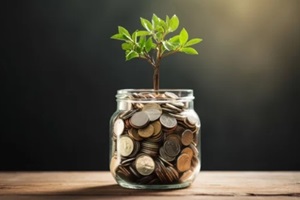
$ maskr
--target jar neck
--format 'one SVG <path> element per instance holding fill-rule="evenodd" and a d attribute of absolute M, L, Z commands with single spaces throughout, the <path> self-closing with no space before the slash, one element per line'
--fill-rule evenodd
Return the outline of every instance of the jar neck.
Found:
<path fill-rule="evenodd" d="M 117 103 L 117 109 L 120 110 L 129 110 L 136 106 L 138 106 L 142 104 L 154 103 L 159 104 L 175 104 L 184 105 L 185 109 L 193 109 L 193 101 L 194 97 L 193 94 L 193 90 L 187 89 L 162 89 L 158 90 L 146 89 L 125 89 L 121 90 L 118 90 L 116 97 Z"/>

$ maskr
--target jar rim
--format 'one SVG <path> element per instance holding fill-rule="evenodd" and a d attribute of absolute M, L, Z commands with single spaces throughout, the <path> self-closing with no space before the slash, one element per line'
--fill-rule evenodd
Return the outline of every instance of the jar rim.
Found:
<path fill-rule="evenodd" d="M 117 96 L 116 94 L 117 101 L 121 101 L 140 102 L 145 102 L 154 101 L 158 102 L 175 101 L 173 100 L 185 102 L 190 101 L 194 99 L 193 90 L 191 89 L 161 89 L 157 90 L 151 89 L 119 89 L 121 90 L 117 90 Z M 148 94 L 146 93 L 153 94 L 157 93 L 162 94 L 171 93 L 176 95 L 173 97 L 163 97 L 165 98 L 157 97 L 159 98 L 152 96 L 144 97 L 138 98 L 140 97 L 133 97 L 134 94 Z"/>

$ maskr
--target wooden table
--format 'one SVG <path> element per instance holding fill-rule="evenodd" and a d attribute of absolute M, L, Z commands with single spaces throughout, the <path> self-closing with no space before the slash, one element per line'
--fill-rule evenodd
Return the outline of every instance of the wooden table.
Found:
<path fill-rule="evenodd" d="M 23 200 L 40 199 L 109 199 L 113 198 L 118 199 L 149 199 L 153 200 L 162 199 L 182 200 L 195 199 L 204 199 L 208 200 L 219 199 L 223 200 L 238 199 L 254 200 L 261 199 L 273 200 L 278 199 L 282 200 L 289 199 L 300 199 L 300 172 L 214 172 L 202 171 L 197 178 L 191 187 L 185 189 L 175 190 L 160 190 L 152 191 L 124 189 L 117 185 L 109 172 L 0 172 L 0 200 L 12 200 L 19 199 Z"/>

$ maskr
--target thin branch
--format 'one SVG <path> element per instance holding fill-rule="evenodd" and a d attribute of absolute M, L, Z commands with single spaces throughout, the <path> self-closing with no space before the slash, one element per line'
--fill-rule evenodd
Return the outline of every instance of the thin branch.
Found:
<path fill-rule="evenodd" d="M 155 68 L 156 67 L 155 63 L 151 58 L 149 54 L 145 54 L 144 56 L 139 56 L 139 58 L 144 59 L 149 63 Z"/>
<path fill-rule="evenodd" d="M 179 49 L 175 49 L 177 50 L 171 51 L 162 55 L 161 57 L 163 58 L 176 53 L 179 52 Z"/>

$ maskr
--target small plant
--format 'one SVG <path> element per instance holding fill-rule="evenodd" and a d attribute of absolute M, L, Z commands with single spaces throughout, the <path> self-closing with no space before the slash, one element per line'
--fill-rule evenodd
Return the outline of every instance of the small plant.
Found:
<path fill-rule="evenodd" d="M 187 54 L 194 55 L 199 54 L 192 46 L 202 41 L 202 39 L 198 38 L 194 38 L 189 40 L 189 35 L 185 28 L 182 28 L 179 34 L 171 37 L 166 38 L 171 33 L 177 30 L 179 25 L 179 21 L 178 16 L 174 15 L 170 18 L 166 15 L 166 21 L 153 14 L 151 21 L 143 18 L 140 18 L 141 23 L 144 29 L 145 30 L 137 30 L 130 34 L 128 30 L 122 26 L 118 26 L 118 33 L 110 38 L 123 41 L 122 48 L 125 52 L 126 61 L 130 60 L 134 58 L 139 58 L 147 60 L 153 67 L 153 89 L 158 91 L 159 87 L 159 80 L 160 72 L 159 72 L 161 61 L 164 58 L 168 56 L 178 52 L 182 52 Z"/>

